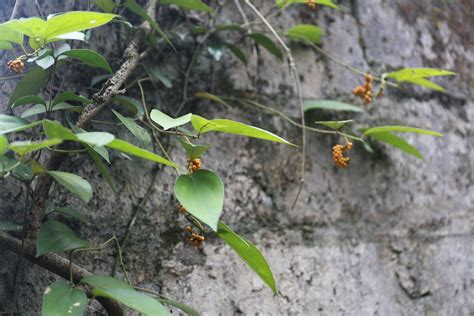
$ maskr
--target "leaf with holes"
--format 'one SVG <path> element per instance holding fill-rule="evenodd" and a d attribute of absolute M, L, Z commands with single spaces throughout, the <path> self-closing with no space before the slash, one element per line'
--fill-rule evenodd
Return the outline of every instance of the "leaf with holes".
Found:
<path fill-rule="evenodd" d="M 40 256 L 47 253 L 57 253 L 85 247 L 89 244 L 86 240 L 79 239 L 69 227 L 62 223 L 55 221 L 49 221 L 42 224 L 36 243 L 37 250 L 36 251 L 36 257 Z"/>
<path fill-rule="evenodd" d="M 210 226 L 213 230 L 217 231 L 217 226 L 219 218 L 222 212 L 224 199 L 224 186 L 219 176 L 212 171 L 201 169 L 189 175 L 182 175 L 177 179 L 175 187 L 175 193 L 178 200 L 188 212 L 203 222 Z"/>
<path fill-rule="evenodd" d="M 74 288 L 65 282 L 57 281 L 48 286 L 43 294 L 42 315 L 45 316 L 61 316 L 59 315 L 82 316 L 85 314 L 88 303 L 87 297 L 83 290 L 79 288 Z"/>

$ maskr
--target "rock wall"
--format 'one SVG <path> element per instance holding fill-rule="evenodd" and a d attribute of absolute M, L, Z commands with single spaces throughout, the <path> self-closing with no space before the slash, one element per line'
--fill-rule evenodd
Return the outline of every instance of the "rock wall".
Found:
<path fill-rule="evenodd" d="M 388 90 L 384 98 L 375 101 L 365 113 L 354 116 L 347 114 L 309 113 L 307 122 L 330 118 L 355 119 L 357 127 L 391 124 L 409 125 L 436 130 L 445 134 L 443 138 L 407 135 L 407 139 L 425 155 L 423 162 L 389 147 L 377 146 L 374 156 L 356 144 L 348 170 L 337 170 L 331 162 L 331 148 L 340 139 L 312 133 L 308 134 L 306 182 L 295 209 L 290 208 L 298 187 L 299 149 L 228 135 L 208 135 L 205 139 L 215 147 L 203 159 L 204 167 L 218 171 L 225 183 L 226 193 L 223 219 L 237 231 L 256 243 L 266 256 L 275 275 L 281 296 L 275 297 L 231 250 L 212 237 L 200 251 L 183 242 L 182 222 L 175 208 L 173 193 L 174 173 L 160 169 L 150 198 L 139 213 L 125 253 L 125 261 L 134 282 L 195 307 L 206 315 L 472 315 L 474 311 L 473 295 L 474 193 L 473 187 L 474 143 L 473 60 L 473 1 L 342 0 L 342 10 L 336 11 L 319 6 L 314 12 L 304 6 L 294 7 L 274 20 L 282 30 L 297 23 L 314 23 L 326 29 L 322 47 L 332 55 L 350 65 L 375 73 L 403 67 L 437 67 L 459 72 L 458 76 L 438 81 L 449 90 L 442 94 L 404 85 L 402 90 Z M 68 222 L 81 236 L 98 244 L 115 234 L 122 236 L 150 182 L 152 165 L 142 161 L 129 161 L 115 154 L 111 166 L 121 194 L 116 199 L 91 162 L 72 155 L 64 168 L 76 170 L 93 183 L 95 198 L 85 206 L 58 187 L 53 188 L 54 203 L 71 205 L 83 211 L 92 220 L 89 226 Z M 258 92 L 268 105 L 297 117 L 293 83 L 286 67 L 263 51 L 257 66 L 253 58 L 246 69 L 229 55 L 218 64 L 205 54 L 199 60 L 191 82 L 200 89 L 236 95 L 246 95 L 257 78 Z M 307 47 L 294 45 L 293 50 L 303 86 L 304 97 L 335 99 L 358 103 L 349 92 L 363 79 Z M 194 102 L 189 110 L 211 117 L 225 116 L 271 130 L 294 142 L 299 142 L 300 131 L 279 117 L 236 105 L 229 109 Z M 43 288 L 56 277 L 27 263 L 19 296 L 24 315 L 38 315 Z M 1 179 L 1 215 L 17 219 L 21 210 L 22 187 L 12 186 L 11 179 Z M 18 258 L 3 250 L 0 263 L 0 308 L 9 309 L 10 280 Z M 114 261 L 113 250 L 78 256 L 77 261 L 96 273 L 109 274 Z M 44 6 L 47 13 L 79 8 L 82 4 L 63 2 Z M 219 20 L 239 19 L 233 2 L 228 1 Z M 1 80 L 0 104 L 4 107 L 13 83 Z M 90 45 L 101 46 L 108 31 L 97 30 Z M 164 61 L 184 66 L 190 59 L 170 54 Z M 171 142 L 173 160 L 184 162 L 184 153 Z M 9 16 L 10 0 L 0 7 L 2 17 Z M 112 57 L 120 54 L 107 43 L 105 49 Z M 254 1 L 259 7 L 270 8 L 270 1 Z M 179 75 L 173 84 L 178 88 L 182 84 Z M 118 34 L 117 41 L 125 36 Z"/>

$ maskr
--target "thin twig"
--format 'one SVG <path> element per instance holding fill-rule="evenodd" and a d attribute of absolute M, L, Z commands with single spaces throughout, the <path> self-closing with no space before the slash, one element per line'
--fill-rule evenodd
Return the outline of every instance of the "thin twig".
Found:
<path fill-rule="evenodd" d="M 300 185 L 291 209 L 295 207 L 305 181 L 306 150 L 306 134 L 303 98 L 302 97 L 301 85 L 295 63 L 290 49 L 283 40 L 278 33 L 268 21 L 265 17 L 249 0 L 245 0 L 245 2 L 265 25 L 275 37 L 280 44 L 284 49 L 286 53 L 290 69 L 293 75 L 296 88 L 296 92 L 298 97 L 298 101 L 300 109 L 302 132 L 301 159 L 301 168 Z"/>

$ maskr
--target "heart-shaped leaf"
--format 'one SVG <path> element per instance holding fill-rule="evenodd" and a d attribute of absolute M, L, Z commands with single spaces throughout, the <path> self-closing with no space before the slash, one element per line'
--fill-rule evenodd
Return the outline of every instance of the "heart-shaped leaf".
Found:
<path fill-rule="evenodd" d="M 88 245 L 88 241 L 80 239 L 76 237 L 73 231 L 69 227 L 62 223 L 55 221 L 48 221 L 42 225 L 36 243 L 37 248 L 36 255 L 37 257 L 47 253 L 56 252 L 54 253 L 62 252 L 79 248 L 84 247 Z"/>
<path fill-rule="evenodd" d="M 223 209 L 224 193 L 224 186 L 219 176 L 211 171 L 201 169 L 189 175 L 181 175 L 177 180 L 175 187 L 175 193 L 178 200 L 187 211 L 203 222 L 210 226 L 213 230 L 217 231 L 218 221 Z"/>
<path fill-rule="evenodd" d="M 177 118 L 173 118 L 158 110 L 155 109 L 151 111 L 150 116 L 151 119 L 165 130 L 173 128 L 184 125 L 191 121 L 192 114 L 190 113 L 183 116 Z"/>
<path fill-rule="evenodd" d="M 72 287 L 68 284 L 60 281 L 56 281 L 47 287 L 43 295 L 42 316 L 57 316 L 61 315 L 80 316 L 84 316 L 88 302 L 87 296 L 82 289 Z"/>

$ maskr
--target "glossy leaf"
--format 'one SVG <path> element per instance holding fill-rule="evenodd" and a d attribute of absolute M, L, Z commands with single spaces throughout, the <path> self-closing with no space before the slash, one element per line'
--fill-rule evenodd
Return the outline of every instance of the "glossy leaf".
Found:
<path fill-rule="evenodd" d="M 179 143 L 181 143 L 187 154 L 187 158 L 194 159 L 199 158 L 206 152 L 211 148 L 211 146 L 195 145 L 187 141 L 182 141 Z"/>
<path fill-rule="evenodd" d="M 87 49 L 72 49 L 61 54 L 61 56 L 67 56 L 81 61 L 87 65 L 93 67 L 100 68 L 112 73 L 112 70 L 106 59 L 100 54 L 94 51 Z"/>
<path fill-rule="evenodd" d="M 47 287 L 43 295 L 42 312 L 42 316 L 61 316 L 65 315 L 76 316 L 82 316 L 85 314 L 88 303 L 87 297 L 84 291 L 79 288 L 74 288 L 69 284 L 60 281 L 56 281 Z"/>
<path fill-rule="evenodd" d="M 134 0 L 125 0 L 124 5 L 131 11 L 136 14 L 140 16 L 151 25 L 154 30 L 163 37 L 168 44 L 176 51 L 171 41 L 159 26 L 154 19 L 155 18 L 150 17 L 146 11 Z"/>
<path fill-rule="evenodd" d="M 181 175 L 177 180 L 175 187 L 175 193 L 178 200 L 188 212 L 203 222 L 210 226 L 213 230 L 217 231 L 217 226 L 219 218 L 222 212 L 224 199 L 224 186 L 219 176 L 212 172 L 212 171 L 201 169 L 189 175 Z"/>
<path fill-rule="evenodd" d="M 274 42 L 269 37 L 262 33 L 250 33 L 252 34 L 248 34 L 248 37 L 252 38 L 256 43 L 262 46 L 275 56 L 281 61 L 283 61 L 283 54 L 282 52 Z"/>
<path fill-rule="evenodd" d="M 418 149 L 408 143 L 407 141 L 400 137 L 396 135 L 389 132 L 381 132 L 368 135 L 372 138 L 377 140 L 388 144 L 397 148 L 401 150 L 422 160 L 424 159 L 422 154 L 418 151 Z"/>
<path fill-rule="evenodd" d="M 24 96 L 19 98 L 13 103 L 11 107 L 14 108 L 18 106 L 29 104 L 41 104 L 44 106 L 46 106 L 46 102 L 42 97 L 34 95 L 27 95 L 29 96 Z"/>
<path fill-rule="evenodd" d="M 113 149 L 132 155 L 145 159 L 152 161 L 170 166 L 178 169 L 178 165 L 156 154 L 146 150 L 133 145 L 125 141 L 119 139 L 115 139 L 115 140 L 107 144 L 106 146 Z"/>
<path fill-rule="evenodd" d="M 202 117 L 193 114 L 191 122 L 193 127 L 197 132 L 201 134 L 213 131 L 214 132 L 222 132 L 232 134 L 236 134 L 244 136 L 262 139 L 286 144 L 293 145 L 284 139 L 274 134 L 259 128 L 248 125 L 238 122 L 230 120 L 224 119 L 218 119 L 208 120 Z"/>
<path fill-rule="evenodd" d="M 104 146 L 108 144 L 114 140 L 115 136 L 109 133 L 105 132 L 83 132 L 85 133 L 80 133 L 76 134 L 78 141 L 94 146 Z"/>
<path fill-rule="evenodd" d="M 241 258 L 264 282 L 275 294 L 278 294 L 273 274 L 265 258 L 254 244 L 237 234 L 229 227 L 219 220 L 217 235 L 228 244 Z"/>
<path fill-rule="evenodd" d="M 112 111 L 115 115 L 134 136 L 140 141 L 141 145 L 145 147 L 149 145 L 151 142 L 151 137 L 147 130 L 136 123 L 133 119 L 125 117 L 119 113 L 113 110 Z"/>
<path fill-rule="evenodd" d="M 17 116 L 12 116 L 1 114 L 0 115 L 0 135 L 2 135 L 14 132 L 22 131 L 36 126 L 41 124 L 43 122 L 39 121 L 31 123 L 21 118 L 15 117 Z"/>
<path fill-rule="evenodd" d="M 381 127 L 377 127 L 366 129 L 364 133 L 364 136 L 368 136 L 374 134 L 384 132 L 405 132 L 422 134 L 436 136 L 441 137 L 444 135 L 437 132 L 432 131 L 424 129 L 417 128 L 406 126 L 379 126 Z"/>
<path fill-rule="evenodd" d="M 69 227 L 62 223 L 55 221 L 47 221 L 42 225 L 37 237 L 36 244 L 37 247 L 36 252 L 36 257 L 49 253 L 56 253 L 63 252 L 79 248 L 86 247 L 89 243 L 85 240 L 79 239 Z"/>
<path fill-rule="evenodd" d="M 294 26 L 287 31 L 286 35 L 289 37 L 294 39 L 305 40 L 314 44 L 318 44 L 320 41 L 321 36 L 324 34 L 323 30 L 319 27 L 314 25 L 304 24 L 300 24 Z"/>
<path fill-rule="evenodd" d="M 354 121 L 352 120 L 345 120 L 343 121 L 316 121 L 315 123 L 326 126 L 332 129 L 337 130 L 339 129 L 346 124 L 351 123 Z"/>
<path fill-rule="evenodd" d="M 13 92 L 10 97 L 9 104 L 10 106 L 17 100 L 21 97 L 25 96 L 36 95 L 40 90 L 46 83 L 49 76 L 50 70 L 44 70 L 40 67 L 36 66 L 29 71 L 16 86 Z"/>
<path fill-rule="evenodd" d="M 63 186 L 72 193 L 79 197 L 83 201 L 87 203 L 92 198 L 93 194 L 92 188 L 89 182 L 77 175 L 70 173 L 59 171 L 48 171 L 47 173 L 53 177 L 57 182 Z"/>
<path fill-rule="evenodd" d="M 210 7 L 201 1 L 199 0 L 162 0 L 158 3 L 163 4 L 172 4 L 177 5 L 177 6 L 187 10 L 196 10 L 200 11 L 209 12 L 209 13 L 213 11 Z"/>
<path fill-rule="evenodd" d="M 181 126 L 190 122 L 191 120 L 192 114 L 190 113 L 177 118 L 173 118 L 160 111 L 156 109 L 153 109 L 150 114 L 150 117 L 152 121 L 153 121 L 160 126 L 165 130 L 166 130 L 180 126 Z"/>
<path fill-rule="evenodd" d="M 310 101 L 306 101 L 304 104 L 304 111 L 306 111 L 316 109 L 330 110 L 339 111 L 363 112 L 365 111 L 362 108 L 352 105 L 349 104 L 331 100 L 312 100 Z"/>
<path fill-rule="evenodd" d="M 23 34 L 12 29 L 4 25 L 7 23 L 2 23 L 4 24 L 0 24 L 0 41 L 5 42 L 19 44 L 23 44 Z"/>
<path fill-rule="evenodd" d="M 166 316 L 170 315 L 167 309 L 157 300 L 136 290 L 128 284 L 109 276 L 97 275 L 93 275 L 82 278 L 81 282 L 89 285 L 93 287 L 92 291 L 94 295 L 110 298 L 119 302 L 145 315 L 156 316 Z"/>
<path fill-rule="evenodd" d="M 11 150 L 22 156 L 28 153 L 45 148 L 49 147 L 54 146 L 62 142 L 62 140 L 57 138 L 52 138 L 54 139 L 50 139 L 43 141 L 19 141 L 10 143 L 9 148 Z"/>
<path fill-rule="evenodd" d="M 68 207 L 55 207 L 53 210 L 53 212 L 62 214 L 67 216 L 78 220 L 84 223 L 86 223 L 88 222 L 84 215 L 79 212 L 78 211 Z"/>

